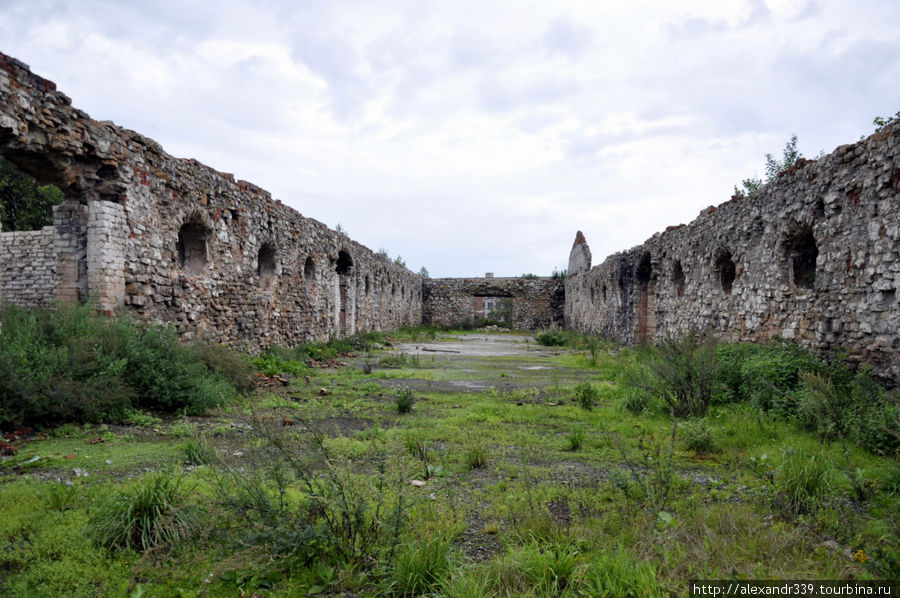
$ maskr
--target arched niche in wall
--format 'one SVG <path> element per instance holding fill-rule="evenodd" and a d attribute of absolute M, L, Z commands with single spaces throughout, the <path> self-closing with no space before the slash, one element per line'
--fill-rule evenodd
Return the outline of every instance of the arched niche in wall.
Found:
<path fill-rule="evenodd" d="M 179 230 L 176 245 L 177 260 L 185 275 L 190 276 L 202 276 L 206 273 L 209 259 L 208 254 L 208 241 L 210 234 L 210 229 L 203 221 L 202 216 L 196 215 L 187 219 Z"/>
<path fill-rule="evenodd" d="M 716 252 L 715 263 L 715 269 L 721 287 L 725 294 L 730 296 L 737 273 L 737 266 L 729 249 L 721 248 Z"/>
<path fill-rule="evenodd" d="M 267 291 L 273 289 L 277 281 L 277 273 L 278 253 L 276 247 L 270 242 L 266 242 L 260 248 L 258 253 L 257 268 L 260 288 Z"/>
<path fill-rule="evenodd" d="M 816 276 L 816 262 L 818 255 L 818 247 L 810 225 L 795 225 L 790 232 L 785 240 L 784 247 L 789 269 L 789 278 L 796 289 L 813 289 Z"/>
<path fill-rule="evenodd" d="M 303 278 L 306 284 L 310 285 L 314 282 L 316 271 L 316 266 L 314 258 L 311 256 L 307 256 L 304 263 L 303 272 Z"/>

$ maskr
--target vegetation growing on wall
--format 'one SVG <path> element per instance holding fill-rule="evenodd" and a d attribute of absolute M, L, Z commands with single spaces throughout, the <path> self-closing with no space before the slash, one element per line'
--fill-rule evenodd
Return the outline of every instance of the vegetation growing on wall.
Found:
<path fill-rule="evenodd" d="M 776 158 L 770 153 L 765 154 L 765 180 L 758 177 L 752 177 L 742 180 L 741 187 L 734 186 L 734 196 L 746 196 L 753 195 L 758 192 L 763 185 L 772 181 L 781 173 L 794 166 L 803 156 L 797 149 L 797 135 L 792 135 L 789 141 L 786 143 L 780 160 Z"/>

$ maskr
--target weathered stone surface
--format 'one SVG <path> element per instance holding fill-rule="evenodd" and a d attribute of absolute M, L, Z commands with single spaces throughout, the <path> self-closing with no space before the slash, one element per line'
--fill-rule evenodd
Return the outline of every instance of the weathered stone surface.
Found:
<path fill-rule="evenodd" d="M 470 323 L 475 321 L 478 309 L 477 304 L 479 298 L 510 298 L 512 303 L 511 322 L 514 328 L 528 330 L 562 325 L 564 318 L 563 310 L 565 304 L 563 280 L 544 278 L 532 279 L 491 277 L 458 279 L 452 278 L 426 279 L 423 284 L 424 305 L 423 312 L 423 322 L 428 324 L 449 326 L 465 322 Z"/>
<path fill-rule="evenodd" d="M 705 209 L 690 225 L 673 227 L 648 239 L 644 244 L 607 258 L 603 263 L 584 273 L 570 271 L 566 283 L 566 325 L 582 331 L 598 333 L 627 342 L 657 339 L 686 330 L 710 330 L 729 340 L 752 340 L 785 337 L 818 349 L 843 348 L 856 358 L 872 363 L 883 376 L 900 380 L 900 194 L 900 123 L 855 144 L 843 146 L 818 160 L 802 162 L 750 197 L 733 199 L 717 207 Z"/>
<path fill-rule="evenodd" d="M 272 199 L 265 190 L 191 160 L 173 158 L 151 140 L 107 122 L 98 122 L 70 106 L 70 100 L 16 59 L 0 54 L 0 154 L 42 183 L 55 183 L 65 193 L 65 202 L 54 211 L 54 227 L 34 233 L 2 233 L 3 297 L 27 305 L 93 298 L 104 313 L 126 311 L 144 319 L 175 323 L 185 339 L 200 337 L 258 350 L 271 344 L 291 344 L 372 329 L 385 330 L 421 322 L 422 294 L 421 277 L 384 259 L 358 243 Z"/>
<path fill-rule="evenodd" d="M 2 233 L 3 249 L 0 254 L 0 299 L 16 303 L 45 306 L 52 304 L 57 283 L 53 228 L 47 226 L 41 230 Z"/>
<path fill-rule="evenodd" d="M 582 232 L 578 230 L 570 253 L 567 272 L 572 274 L 586 272 L 590 270 L 592 257 L 589 247 Z"/>

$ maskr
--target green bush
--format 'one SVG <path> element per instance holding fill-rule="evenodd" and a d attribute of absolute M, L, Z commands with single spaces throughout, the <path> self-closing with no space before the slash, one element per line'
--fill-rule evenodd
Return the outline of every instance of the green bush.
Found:
<path fill-rule="evenodd" d="M 192 347 L 201 361 L 206 365 L 208 369 L 221 375 L 240 393 L 252 393 L 256 388 L 256 381 L 252 364 L 245 356 L 234 350 L 221 345 L 196 343 Z"/>
<path fill-rule="evenodd" d="M 182 346 L 173 330 L 161 326 L 135 323 L 125 318 L 109 319 L 97 316 L 90 305 L 76 306 L 61 305 L 53 309 L 28 309 L 6 305 L 0 308 L 0 424 L 51 425 L 69 421 L 95 423 L 120 420 L 139 409 L 200 413 L 236 396 L 236 389 L 223 374 L 211 368 L 231 368 L 231 364 L 221 357 L 217 360 L 208 354 L 209 366 L 196 348 Z"/>
<path fill-rule="evenodd" d="M 566 331 L 560 330 L 547 330 L 539 332 L 535 336 L 535 341 L 539 344 L 545 346 L 566 346 L 569 342 L 571 334 Z"/>
<path fill-rule="evenodd" d="M 412 389 L 408 388 L 404 388 L 399 390 L 398 391 L 395 400 L 398 414 L 406 414 L 411 412 L 414 401 Z"/>
<path fill-rule="evenodd" d="M 639 415 L 645 411 L 650 405 L 652 401 L 647 392 L 643 391 L 639 388 L 632 386 L 626 387 L 623 403 L 624 407 L 634 415 Z"/>
<path fill-rule="evenodd" d="M 586 410 L 590 410 L 600 395 L 599 390 L 592 384 L 585 382 L 576 385 L 574 389 L 575 397 L 580 407 Z"/>
<path fill-rule="evenodd" d="M 666 340 L 650 350 L 647 360 L 649 375 L 642 380 L 635 381 L 637 385 L 665 402 L 674 417 L 683 417 L 697 415 L 705 415 L 711 402 L 716 383 L 717 363 L 716 355 L 717 341 L 713 336 L 704 337 L 694 334 L 684 334 L 683 336 Z"/>
<path fill-rule="evenodd" d="M 796 398 L 794 394 L 800 386 L 800 372 L 822 372 L 827 365 L 820 359 L 791 341 L 778 341 L 773 343 L 754 344 L 722 345 L 717 350 L 719 366 L 716 376 L 715 403 L 750 401 L 766 412 L 773 411 L 784 416 L 793 415 L 796 410 Z"/>
<path fill-rule="evenodd" d="M 100 503 L 86 525 L 86 533 L 97 544 L 109 550 L 128 548 L 143 551 L 161 545 L 171 546 L 189 538 L 195 528 L 197 520 L 197 508 L 186 504 L 181 488 L 182 479 L 169 471 L 161 471 L 147 476 L 115 491 Z"/>
<path fill-rule="evenodd" d="M 682 443 L 686 449 L 700 455 L 710 454 L 716 451 L 716 445 L 712 429 L 706 421 L 701 420 L 693 422 L 686 422 L 679 427 L 679 432 Z"/>

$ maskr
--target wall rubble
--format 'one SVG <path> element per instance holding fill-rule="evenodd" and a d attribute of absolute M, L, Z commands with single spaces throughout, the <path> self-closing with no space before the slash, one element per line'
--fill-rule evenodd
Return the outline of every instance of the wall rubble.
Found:
<path fill-rule="evenodd" d="M 577 330 L 601 334 L 628 343 L 659 339 L 687 330 L 707 330 L 732 341 L 749 341 L 783 337 L 820 350 L 843 349 L 854 358 L 871 363 L 884 377 L 900 380 L 900 150 L 900 122 L 857 143 L 838 147 L 834 152 L 815 161 L 803 161 L 752 196 L 733 200 L 705 210 L 691 224 L 672 227 L 584 272 L 570 272 L 566 282 L 566 325 Z"/>

